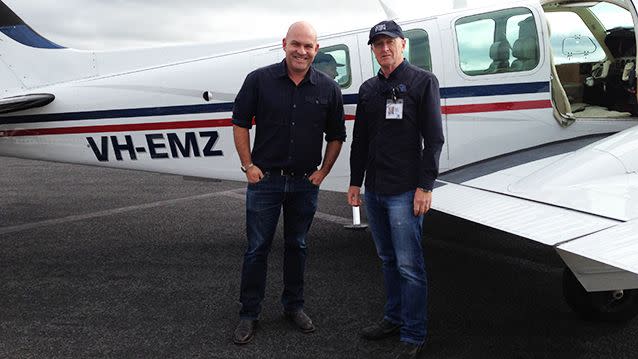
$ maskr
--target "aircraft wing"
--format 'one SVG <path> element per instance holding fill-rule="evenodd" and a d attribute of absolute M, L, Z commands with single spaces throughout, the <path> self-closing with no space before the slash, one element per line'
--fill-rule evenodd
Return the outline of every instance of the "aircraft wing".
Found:
<path fill-rule="evenodd" d="M 612 267 L 638 274 L 638 128 L 633 128 L 607 138 L 592 137 L 549 145 L 490 160 L 443 174 L 437 182 L 434 198 L 433 209 L 463 218 L 555 247 L 570 266 L 569 257 L 582 263 L 581 267 L 597 268 Z M 603 290 L 605 284 L 589 282 L 589 289 Z"/>

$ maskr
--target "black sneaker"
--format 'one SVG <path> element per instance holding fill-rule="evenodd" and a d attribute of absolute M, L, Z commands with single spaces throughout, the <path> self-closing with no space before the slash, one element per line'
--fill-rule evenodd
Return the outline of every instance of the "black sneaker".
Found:
<path fill-rule="evenodd" d="M 405 342 L 402 342 L 402 344 L 401 353 L 395 358 L 398 359 L 414 359 L 419 358 L 424 346 L 425 345 L 421 344 L 418 345 Z"/>
<path fill-rule="evenodd" d="M 392 336 L 398 334 L 402 325 L 392 323 L 384 319 L 378 323 L 365 328 L 361 330 L 361 335 L 364 339 L 371 340 L 378 340 Z"/>
<path fill-rule="evenodd" d="M 257 320 L 253 320 L 241 319 L 239 323 L 234 332 L 233 342 L 238 345 L 248 344 L 253 339 L 256 329 L 257 324 Z"/>

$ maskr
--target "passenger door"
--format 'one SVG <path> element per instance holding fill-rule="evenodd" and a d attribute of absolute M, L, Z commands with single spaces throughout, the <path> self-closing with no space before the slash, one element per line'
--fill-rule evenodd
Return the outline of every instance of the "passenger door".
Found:
<path fill-rule="evenodd" d="M 545 26 L 540 7 L 522 6 L 514 7 L 496 7 L 491 11 L 480 13 L 470 10 L 440 19 L 439 25 L 449 45 L 442 48 L 446 66 L 442 88 L 443 110 L 447 118 L 448 144 L 450 156 L 450 167 L 454 168 L 495 156 L 533 146 L 547 141 L 549 131 L 556 131 L 560 129 L 553 117 L 550 89 L 550 76 L 549 59 L 546 53 Z"/>

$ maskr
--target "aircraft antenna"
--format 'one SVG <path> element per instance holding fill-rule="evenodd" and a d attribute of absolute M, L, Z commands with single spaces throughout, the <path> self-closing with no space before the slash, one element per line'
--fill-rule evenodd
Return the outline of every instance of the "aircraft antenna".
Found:
<path fill-rule="evenodd" d="M 394 20 L 398 19 L 398 15 L 388 6 L 387 6 L 383 0 L 378 0 L 381 6 L 386 14 L 387 18 L 387 20 Z"/>

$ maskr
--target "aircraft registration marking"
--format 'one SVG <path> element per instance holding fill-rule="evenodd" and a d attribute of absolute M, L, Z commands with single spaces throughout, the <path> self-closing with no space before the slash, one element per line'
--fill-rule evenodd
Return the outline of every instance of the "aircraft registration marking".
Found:
<path fill-rule="evenodd" d="M 87 145 L 92 151 L 98 161 L 103 162 L 108 162 L 113 160 L 111 153 L 116 161 L 123 161 L 125 157 L 122 153 L 127 153 L 130 160 L 138 160 L 139 154 L 148 154 L 151 159 L 159 159 L 201 157 L 210 157 L 223 156 L 223 150 L 214 149 L 220 134 L 216 131 L 204 131 L 200 132 L 187 132 L 183 134 L 175 133 L 158 133 L 146 134 L 144 137 L 144 144 L 136 143 L 134 137 L 130 135 L 118 136 L 117 135 L 93 137 L 86 137 Z M 205 141 L 203 147 L 200 142 L 200 139 Z"/>

